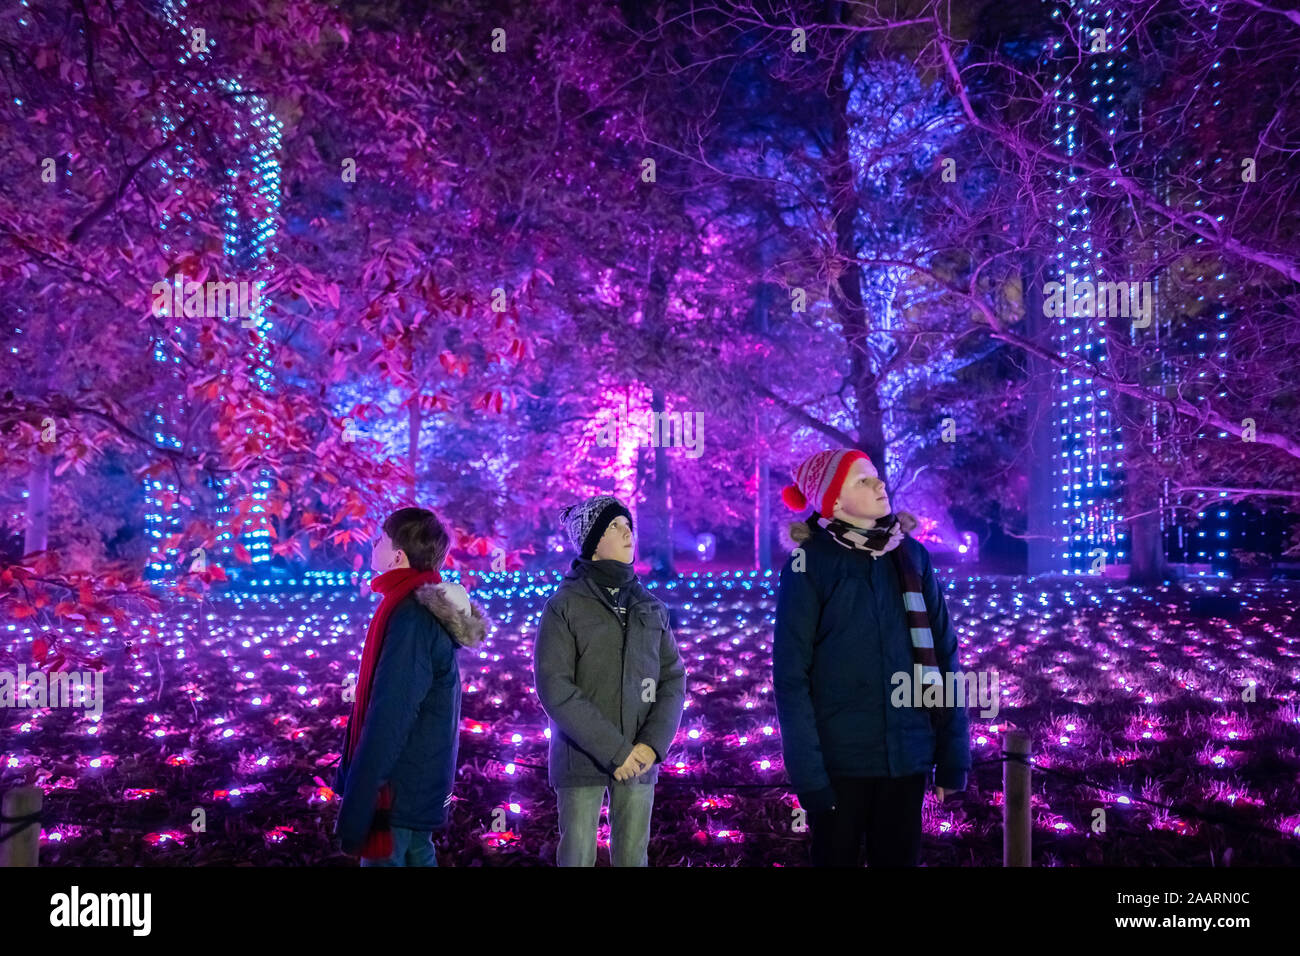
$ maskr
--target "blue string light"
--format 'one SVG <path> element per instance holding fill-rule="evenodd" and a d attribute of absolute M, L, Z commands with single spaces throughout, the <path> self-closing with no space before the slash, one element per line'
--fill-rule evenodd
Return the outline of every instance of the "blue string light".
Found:
<path fill-rule="evenodd" d="M 269 267 L 265 261 L 268 243 L 276 233 L 275 213 L 280 203 L 279 151 L 282 126 L 262 97 L 248 94 L 237 80 L 218 78 L 213 85 L 241 108 L 246 120 L 235 122 L 236 133 L 225 144 L 237 158 L 219 192 L 224 233 L 223 250 L 234 270 L 250 275 L 258 294 L 245 321 L 254 329 L 256 342 L 249 360 L 254 383 L 265 392 L 271 390 L 272 370 L 266 332 L 265 310 L 269 302 L 263 294 Z M 179 505 L 172 497 L 179 491 L 173 482 L 146 482 L 146 533 L 158 546 L 165 537 L 180 531 Z M 165 0 L 162 9 L 164 19 L 183 39 L 178 63 L 208 63 L 207 51 L 192 49 L 190 28 L 185 23 L 186 0 Z M 255 565 L 271 560 L 270 533 L 264 529 L 241 531 L 240 540 Z M 153 165 L 167 181 L 189 177 L 193 171 L 183 143 L 176 143 L 174 162 L 159 158 Z M 154 415 L 154 437 L 159 446 L 179 450 L 181 445 L 161 410 Z M 272 477 L 264 474 L 253 483 L 251 515 L 264 514 Z M 182 557 L 173 548 L 164 555 L 156 553 L 147 570 L 151 577 L 163 577 Z M 180 363 L 180 355 L 168 355 L 161 339 L 155 343 L 154 354 L 156 361 Z M 174 133 L 178 127 L 177 119 L 165 114 L 160 122 L 165 133 Z M 213 486 L 223 502 L 216 508 L 219 514 L 228 513 L 226 486 Z M 232 549 L 230 533 L 220 535 L 221 554 L 228 557 Z M 159 227 L 165 231 L 174 225 L 171 215 L 164 212 Z M 198 79 L 190 88 L 191 93 L 209 88 L 208 80 Z M 172 396 L 177 410 L 183 405 L 183 393 Z M 208 37 L 205 45 L 215 47 L 216 39 Z M 189 223 L 193 218 L 186 213 L 179 217 Z M 173 244 L 165 242 L 162 249 L 169 252 Z M 181 326 L 172 330 L 181 336 Z M 165 502 L 163 492 L 171 494 Z"/>

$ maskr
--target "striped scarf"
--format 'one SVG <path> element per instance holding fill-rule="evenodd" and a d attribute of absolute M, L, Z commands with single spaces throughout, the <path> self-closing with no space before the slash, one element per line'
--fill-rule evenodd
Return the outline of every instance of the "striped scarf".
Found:
<path fill-rule="evenodd" d="M 901 584 L 907 626 L 910 633 L 914 665 L 919 666 L 922 685 L 943 680 L 935 652 L 927 607 L 925 603 L 920 575 L 906 550 L 899 546 L 905 535 L 894 512 L 875 520 L 870 528 L 858 527 L 834 518 L 822 524 L 821 517 L 814 511 L 808 523 L 822 528 L 840 545 L 851 550 L 865 552 L 874 558 L 890 552 Z"/>

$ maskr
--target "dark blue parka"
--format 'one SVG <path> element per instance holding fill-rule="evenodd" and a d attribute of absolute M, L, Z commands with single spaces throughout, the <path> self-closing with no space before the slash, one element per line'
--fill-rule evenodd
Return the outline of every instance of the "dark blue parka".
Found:
<path fill-rule="evenodd" d="M 935 770 L 934 784 L 951 790 L 964 790 L 971 761 L 968 720 L 964 706 L 941 710 L 934 716 L 924 708 L 892 706 L 894 673 L 913 674 L 912 645 L 898 573 L 889 553 L 879 558 L 839 545 L 821 526 L 798 524 L 792 529 L 803 552 L 804 570 L 795 570 L 796 551 L 785 564 L 780 575 L 773 654 L 774 689 L 787 775 L 805 810 L 827 810 L 836 799 L 829 777 L 906 776 Z M 940 671 L 955 672 L 959 666 L 957 641 L 927 549 L 909 536 L 901 542 L 919 572 Z"/>
<path fill-rule="evenodd" d="M 456 650 L 477 645 L 486 634 L 486 619 L 479 605 L 471 603 L 459 584 L 424 585 L 394 607 L 375 672 L 364 727 L 349 765 L 340 761 L 333 788 L 341 797 L 335 831 L 345 852 L 357 853 L 371 824 L 380 786 L 387 780 L 393 792 L 390 825 L 428 831 L 445 825 L 455 775 L 459 737 L 461 679 Z"/>

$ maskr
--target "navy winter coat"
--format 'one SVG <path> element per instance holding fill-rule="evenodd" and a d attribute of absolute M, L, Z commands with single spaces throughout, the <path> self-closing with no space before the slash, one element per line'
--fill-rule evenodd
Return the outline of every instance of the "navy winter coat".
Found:
<path fill-rule="evenodd" d="M 774 689 L 787 774 L 803 808 L 826 810 L 836 801 L 830 777 L 905 776 L 928 772 L 934 764 L 936 786 L 962 791 L 971 764 L 968 719 L 964 707 L 937 711 L 937 732 L 926 709 L 891 705 L 892 675 L 900 671 L 913 676 L 912 646 L 898 574 L 891 554 L 879 558 L 841 546 L 820 526 L 794 526 L 794 535 L 809 534 L 802 542 L 806 570 L 794 571 L 794 553 L 780 574 L 773 656 Z M 898 545 L 906 549 L 919 573 L 939 667 L 946 674 L 959 668 L 957 641 L 927 549 L 909 536 Z"/>
<path fill-rule="evenodd" d="M 340 761 L 333 788 L 342 797 L 335 828 L 345 852 L 357 853 L 371 825 L 381 783 L 387 781 L 393 790 L 390 825 L 428 831 L 445 825 L 455 775 L 459 736 L 461 680 L 456 651 L 460 646 L 475 647 L 486 634 L 486 619 L 480 607 L 470 601 L 459 584 L 423 585 L 394 608 L 374 676 L 364 727 L 349 765 Z"/>

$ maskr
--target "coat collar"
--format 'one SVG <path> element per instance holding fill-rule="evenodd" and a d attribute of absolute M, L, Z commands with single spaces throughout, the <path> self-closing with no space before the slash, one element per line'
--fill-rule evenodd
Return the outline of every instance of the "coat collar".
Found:
<path fill-rule="evenodd" d="M 608 606 L 612 606 L 608 596 L 600 593 L 600 587 L 587 576 L 572 570 L 562 581 L 556 593 L 570 592 L 577 596 L 599 601 Z M 627 607 L 629 611 L 640 604 L 657 601 L 655 597 L 645 588 L 637 577 L 628 586 L 631 590 Z"/>
<path fill-rule="evenodd" d="M 438 619 L 456 643 L 472 649 L 484 640 L 490 622 L 480 604 L 471 600 L 463 586 L 453 582 L 424 584 L 415 590 L 414 597 Z"/>

